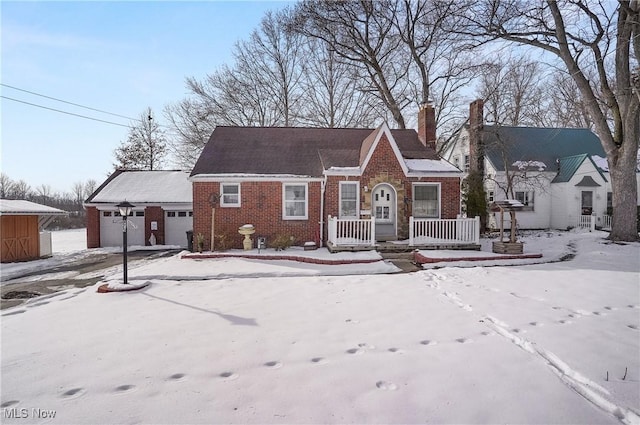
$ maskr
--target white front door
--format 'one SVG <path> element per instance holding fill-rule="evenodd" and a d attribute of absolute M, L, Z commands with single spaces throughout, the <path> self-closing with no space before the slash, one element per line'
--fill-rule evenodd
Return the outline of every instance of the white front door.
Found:
<path fill-rule="evenodd" d="M 372 194 L 372 214 L 375 218 L 376 228 L 376 239 L 381 240 L 391 240 L 396 239 L 396 216 L 397 198 L 395 190 L 388 184 L 380 184 L 373 189 Z"/>

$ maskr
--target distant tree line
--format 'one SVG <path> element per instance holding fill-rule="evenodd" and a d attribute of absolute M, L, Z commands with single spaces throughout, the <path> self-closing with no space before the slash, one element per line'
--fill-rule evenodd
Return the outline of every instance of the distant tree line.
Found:
<path fill-rule="evenodd" d="M 27 200 L 59 209 L 69 213 L 68 217 L 56 217 L 48 226 L 49 229 L 81 228 L 86 226 L 85 211 L 83 207 L 83 202 L 94 192 L 98 185 L 96 181 L 92 179 L 82 182 L 79 181 L 74 183 L 70 192 L 53 192 L 51 185 L 43 184 L 33 188 L 23 180 L 14 181 L 4 173 L 0 173 L 0 198 L 12 200 Z"/>

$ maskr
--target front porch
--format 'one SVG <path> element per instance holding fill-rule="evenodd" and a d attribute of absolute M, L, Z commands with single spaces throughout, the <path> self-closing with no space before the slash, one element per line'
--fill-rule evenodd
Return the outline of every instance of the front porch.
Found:
<path fill-rule="evenodd" d="M 479 218 L 438 219 L 409 218 L 409 238 L 405 240 L 385 241 L 386 242 L 376 241 L 375 218 L 365 219 L 341 219 L 329 216 L 328 221 L 328 236 L 327 247 L 330 252 L 375 250 L 382 252 L 409 252 L 417 249 L 424 250 L 480 250 L 480 225 Z"/>

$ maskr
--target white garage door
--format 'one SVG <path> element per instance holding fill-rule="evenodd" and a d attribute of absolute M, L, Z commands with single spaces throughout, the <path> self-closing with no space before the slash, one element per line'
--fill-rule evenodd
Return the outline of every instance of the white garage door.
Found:
<path fill-rule="evenodd" d="M 117 211 L 101 211 L 100 224 L 100 243 L 101 247 L 111 247 L 116 246 L 121 247 L 123 238 L 122 232 L 123 228 L 122 218 Z M 134 211 L 132 216 L 128 217 L 127 246 L 145 246 L 144 237 L 145 225 L 144 211 Z"/>
<path fill-rule="evenodd" d="M 165 211 L 165 245 L 177 245 L 183 247 L 187 247 L 187 237 L 186 232 L 193 229 L 193 211 Z"/>

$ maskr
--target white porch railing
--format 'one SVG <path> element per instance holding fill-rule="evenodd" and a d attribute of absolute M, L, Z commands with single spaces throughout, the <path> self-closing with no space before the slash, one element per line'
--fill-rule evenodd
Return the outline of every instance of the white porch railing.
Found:
<path fill-rule="evenodd" d="M 339 219 L 336 217 L 328 216 L 328 241 L 335 246 L 344 245 L 357 245 L 372 246 L 376 244 L 375 233 L 375 218 L 367 219 Z"/>
<path fill-rule="evenodd" d="M 480 238 L 480 224 L 479 217 L 471 218 L 445 219 L 425 219 L 410 217 L 409 230 L 409 246 L 432 244 L 479 244 Z"/>
<path fill-rule="evenodd" d="M 578 218 L 577 227 L 582 229 L 586 229 L 590 231 L 595 231 L 596 227 L 607 230 L 611 230 L 612 222 L 612 217 L 608 215 L 599 216 L 593 215 L 580 215 Z"/>

